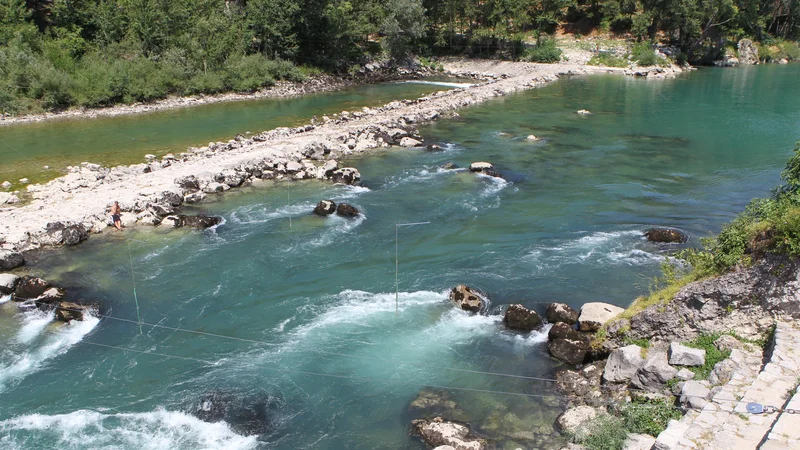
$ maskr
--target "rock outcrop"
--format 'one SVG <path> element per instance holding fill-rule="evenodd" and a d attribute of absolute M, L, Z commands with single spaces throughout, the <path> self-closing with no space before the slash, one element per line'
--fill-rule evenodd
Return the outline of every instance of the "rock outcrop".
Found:
<path fill-rule="evenodd" d="M 14 301 L 23 301 L 37 299 L 47 291 L 51 286 L 49 282 L 41 278 L 30 276 L 24 276 L 18 280 L 13 295 Z"/>
<path fill-rule="evenodd" d="M 599 330 L 603 325 L 623 312 L 625 309 L 610 304 L 598 302 L 591 302 L 583 305 L 581 309 L 578 321 L 580 331 L 591 332 Z"/>
<path fill-rule="evenodd" d="M 327 216 L 332 214 L 336 212 L 337 208 L 336 203 L 331 200 L 321 200 L 318 204 L 313 211 L 313 213 L 319 216 Z"/>
<path fill-rule="evenodd" d="M 649 241 L 657 243 L 685 243 L 688 239 L 688 235 L 680 230 L 669 228 L 653 228 L 646 231 L 644 235 Z"/>
<path fill-rule="evenodd" d="M 172 223 L 172 226 L 176 228 L 187 227 L 201 229 L 206 229 L 218 225 L 223 222 L 221 217 L 200 215 L 195 216 L 183 215 L 173 215 L 171 216 L 167 216 L 164 220 Z"/>
<path fill-rule="evenodd" d="M 564 303 L 551 303 L 547 308 L 545 315 L 546 318 L 549 323 L 553 323 L 562 322 L 571 325 L 577 323 L 579 316 L 579 312 Z"/>
<path fill-rule="evenodd" d="M 485 306 L 485 302 L 483 296 L 471 288 L 465 285 L 458 285 L 451 290 L 449 297 L 452 302 L 460 309 L 476 313 L 481 311 Z"/>
<path fill-rule="evenodd" d="M 737 43 L 738 57 L 739 63 L 745 65 L 751 65 L 759 63 L 759 56 L 758 47 L 749 39 L 742 39 Z"/>
<path fill-rule="evenodd" d="M 24 263 L 24 256 L 19 252 L 4 249 L 0 249 L 0 270 L 6 271 L 7 270 L 12 270 L 23 265 Z"/>
<path fill-rule="evenodd" d="M 423 440 L 429 447 L 434 448 L 440 446 L 450 446 L 457 450 L 482 450 L 486 448 L 486 442 L 473 435 L 473 434 L 468 426 L 448 421 L 439 416 L 432 419 L 420 419 L 412 421 L 412 432 Z"/>
<path fill-rule="evenodd" d="M 541 326 L 543 321 L 535 311 L 530 310 L 519 304 L 511 304 L 506 310 L 504 317 L 504 323 L 508 328 L 521 331 L 531 331 Z"/>

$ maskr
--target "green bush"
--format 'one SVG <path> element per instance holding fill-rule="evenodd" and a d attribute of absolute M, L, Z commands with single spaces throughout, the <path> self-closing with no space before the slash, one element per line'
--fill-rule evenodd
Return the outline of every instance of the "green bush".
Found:
<path fill-rule="evenodd" d="M 191 79 L 189 81 L 185 89 L 185 93 L 190 94 L 213 94 L 221 92 L 225 90 L 225 84 L 221 75 L 217 73 L 207 73 L 200 72 Z"/>
<path fill-rule="evenodd" d="M 621 450 L 628 434 L 625 428 L 625 423 L 623 419 L 615 416 L 607 415 L 601 415 L 598 419 L 594 420 L 590 425 L 577 436 L 574 437 L 575 440 L 589 450 Z"/>
<path fill-rule="evenodd" d="M 682 416 L 681 412 L 671 405 L 669 405 L 662 401 L 653 400 L 649 401 L 636 402 L 625 405 L 620 408 L 620 412 L 627 432 L 632 433 L 648 434 L 655 437 L 664 430 L 668 425 L 670 420 L 678 420 Z"/>
<path fill-rule="evenodd" d="M 591 58 L 588 62 L 588 65 L 598 66 L 613 67 L 623 68 L 628 66 L 628 62 L 626 59 L 618 57 L 612 54 L 606 53 L 598 53 Z"/>
<path fill-rule="evenodd" d="M 710 334 L 703 334 L 684 345 L 694 348 L 706 350 L 705 359 L 705 364 L 702 366 L 689 368 L 695 373 L 695 380 L 703 380 L 707 379 L 716 364 L 730 356 L 731 350 L 720 350 L 713 344 L 723 333 L 714 333 Z"/>
<path fill-rule="evenodd" d="M 657 55 L 650 44 L 646 42 L 642 42 L 635 45 L 632 50 L 632 56 L 634 61 L 641 66 L 651 66 L 660 65 L 666 63 L 665 59 Z"/>
<path fill-rule="evenodd" d="M 266 59 L 260 55 L 250 55 L 236 58 L 229 62 L 226 68 L 226 84 L 233 90 L 239 92 L 252 92 L 262 87 L 274 85 L 275 80 L 269 72 L 272 67 Z"/>
<path fill-rule="evenodd" d="M 548 63 L 555 63 L 560 61 L 562 54 L 562 50 L 558 48 L 555 40 L 551 38 L 542 38 L 539 42 L 533 49 L 529 49 L 523 58 L 524 59 L 531 62 Z"/>

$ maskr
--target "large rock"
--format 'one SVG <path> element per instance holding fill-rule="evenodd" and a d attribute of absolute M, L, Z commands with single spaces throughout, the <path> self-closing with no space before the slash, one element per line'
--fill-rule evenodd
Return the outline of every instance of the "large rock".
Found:
<path fill-rule="evenodd" d="M 556 424 L 559 430 L 569 436 L 576 436 L 581 430 L 586 428 L 591 422 L 597 418 L 600 413 L 596 408 L 588 406 L 577 406 L 569 409 L 557 417 Z"/>
<path fill-rule="evenodd" d="M 656 438 L 652 436 L 644 434 L 629 434 L 623 444 L 622 450 L 650 450 L 656 442 Z"/>
<path fill-rule="evenodd" d="M 83 321 L 88 316 L 95 310 L 95 307 L 71 302 L 60 302 L 55 309 L 56 319 L 63 322 L 69 322 L 73 320 Z"/>
<path fill-rule="evenodd" d="M 582 339 L 576 340 L 570 339 L 558 338 L 549 342 L 548 349 L 552 356 L 560 360 L 569 364 L 575 365 L 583 363 L 590 348 L 590 343 L 586 340 Z"/>
<path fill-rule="evenodd" d="M 493 177 L 502 178 L 501 174 L 497 171 L 491 163 L 485 162 L 473 162 L 468 169 L 472 172 L 479 173 Z"/>
<path fill-rule="evenodd" d="M 523 331 L 531 331 L 541 326 L 543 321 L 535 311 L 530 310 L 519 304 L 511 304 L 506 310 L 504 317 L 504 323 L 508 328 Z"/>
<path fill-rule="evenodd" d="M 422 142 L 416 139 L 409 137 L 405 137 L 400 140 L 400 146 L 403 147 L 409 148 L 414 147 L 419 147 L 424 146 Z"/>
<path fill-rule="evenodd" d="M 0 274 L 0 295 L 7 295 L 12 294 L 19 280 L 18 276 L 11 274 Z"/>
<path fill-rule="evenodd" d="M 676 342 L 671 342 L 669 349 L 669 364 L 673 365 L 688 366 L 701 366 L 705 364 L 705 359 L 706 351 L 702 349 L 697 349 L 688 347 Z"/>
<path fill-rule="evenodd" d="M 46 234 L 39 240 L 46 245 L 75 245 L 87 239 L 88 237 L 88 232 L 82 224 L 74 224 L 59 222 L 54 222 L 46 224 Z"/>
<path fill-rule="evenodd" d="M 749 39 L 741 39 L 738 43 L 738 55 L 739 63 L 742 64 L 749 65 L 758 64 L 759 60 L 759 54 L 757 46 Z"/>
<path fill-rule="evenodd" d="M 562 303 L 551 303 L 547 308 L 545 316 L 549 323 L 553 323 L 562 322 L 571 325 L 577 323 L 579 316 L 578 312 L 566 304 Z"/>
<path fill-rule="evenodd" d="M 675 377 L 678 370 L 668 364 L 666 352 L 651 350 L 647 358 L 644 364 L 640 367 L 632 378 L 632 385 L 637 388 L 652 391 L 658 391 L 662 390 L 667 382 Z"/>
<path fill-rule="evenodd" d="M 485 307 L 485 303 L 481 294 L 466 285 L 458 285 L 451 290 L 449 297 L 452 302 L 460 309 L 472 312 L 478 312 Z"/>
<path fill-rule="evenodd" d="M 173 215 L 165 217 L 164 221 L 170 221 L 175 228 L 186 227 L 201 229 L 206 229 L 218 225 L 222 222 L 222 218 L 217 216 L 211 216 L 199 215 L 195 216 L 183 215 Z"/>
<path fill-rule="evenodd" d="M 420 419 L 412 421 L 412 427 L 414 434 L 420 436 L 425 443 L 430 447 L 449 446 L 457 450 L 482 450 L 486 448 L 486 442 L 474 436 L 473 436 L 468 426 L 444 420 L 442 417 L 436 417 L 432 419 Z"/>
<path fill-rule="evenodd" d="M 331 200 L 321 200 L 318 204 L 313 211 L 314 214 L 321 216 L 327 216 L 335 213 L 337 209 L 337 205 Z"/>
<path fill-rule="evenodd" d="M 548 333 L 548 339 L 551 340 L 560 339 L 583 340 L 588 342 L 592 339 L 585 334 L 577 331 L 571 326 L 563 322 L 559 322 L 552 325 Z"/>
<path fill-rule="evenodd" d="M 356 217 L 360 214 L 357 208 L 349 204 L 344 203 L 340 203 L 336 208 L 337 215 L 344 217 L 352 218 Z"/>
<path fill-rule="evenodd" d="M 350 185 L 357 184 L 361 181 L 361 174 L 357 169 L 350 167 L 346 167 L 344 168 L 338 169 L 332 172 L 331 178 L 334 183 L 338 183 Z"/>
<path fill-rule="evenodd" d="M 65 297 L 66 293 L 64 289 L 53 287 L 51 287 L 45 291 L 36 299 L 36 303 L 41 307 L 61 301 Z"/>
<path fill-rule="evenodd" d="M 24 257 L 21 253 L 9 250 L 0 249 L 0 270 L 6 271 L 7 270 L 11 270 L 21 266 L 24 264 Z"/>
<path fill-rule="evenodd" d="M 626 383 L 630 381 L 639 368 L 643 366 L 645 361 L 642 357 L 642 348 L 636 345 L 629 345 L 612 351 L 607 361 L 603 375 L 604 381 L 614 383 Z"/>
<path fill-rule="evenodd" d="M 598 330 L 607 322 L 623 312 L 624 309 L 610 304 L 598 302 L 587 303 L 582 306 L 579 318 L 579 330 L 589 332 Z"/>
<path fill-rule="evenodd" d="M 680 230 L 669 228 L 653 228 L 646 231 L 644 235 L 649 241 L 657 243 L 685 243 L 688 239 L 688 235 Z"/>
<path fill-rule="evenodd" d="M 174 183 L 180 187 L 184 194 L 184 195 L 196 192 L 200 190 L 200 184 L 197 178 L 193 175 L 179 177 L 174 180 Z"/>
<path fill-rule="evenodd" d="M 708 381 L 700 381 L 690 380 L 684 382 L 681 390 L 680 403 L 694 409 L 701 409 L 708 403 L 707 400 L 711 392 L 708 386 Z"/>
<path fill-rule="evenodd" d="M 44 294 L 51 286 L 49 282 L 41 278 L 30 276 L 25 276 L 20 278 L 17 283 L 13 293 L 15 301 L 24 301 L 38 298 Z"/>

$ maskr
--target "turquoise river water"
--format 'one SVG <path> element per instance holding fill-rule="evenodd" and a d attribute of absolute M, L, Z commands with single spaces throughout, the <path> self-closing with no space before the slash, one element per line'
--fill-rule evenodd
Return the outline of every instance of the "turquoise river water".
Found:
<path fill-rule="evenodd" d="M 676 226 L 692 235 L 688 246 L 717 231 L 754 197 L 768 195 L 800 134 L 800 65 L 698 71 L 674 80 L 644 80 L 602 75 L 577 77 L 461 111 L 461 119 L 442 121 L 420 129 L 426 140 L 444 145 L 444 153 L 402 149 L 383 151 L 350 161 L 364 176 L 364 187 L 345 187 L 313 182 L 281 183 L 239 190 L 190 211 L 222 215 L 226 223 L 206 232 L 137 229 L 92 238 L 81 246 L 39 254 L 26 269 L 69 289 L 72 295 L 100 302 L 109 317 L 66 326 L 53 324 L 50 315 L 34 312 L 18 313 L 6 302 L 0 312 L 0 448 L 144 448 L 419 449 L 423 445 L 408 434 L 410 420 L 426 413 L 408 408 L 423 387 L 434 386 L 458 405 L 451 415 L 470 424 L 500 448 L 557 448 L 561 442 L 551 423 L 561 409 L 550 382 L 496 374 L 549 378 L 563 365 L 547 356 L 544 331 L 520 334 L 503 329 L 501 307 L 518 302 L 542 312 L 548 302 L 559 301 L 578 307 L 589 300 L 625 305 L 647 291 L 668 251 L 643 240 L 642 231 L 653 225 Z M 486 314 L 472 315 L 453 309 L 445 293 L 459 282 L 480 288 L 492 299 Z M 354 220 L 311 217 L 310 212 L 320 199 L 350 202 L 365 214 Z M 463 167 L 474 161 L 491 161 L 505 176 L 505 181 L 437 167 L 448 161 Z M 226 420 L 203 422 L 193 414 L 211 394 L 230 403 Z M 398 230 L 399 294 L 395 300 L 395 223 L 431 222 Z M 140 335 L 134 301 L 132 271 L 144 326 Z M 574 114 L 583 107 L 594 112 L 587 117 Z M 543 139 L 533 142 L 524 138 L 531 133 Z"/>

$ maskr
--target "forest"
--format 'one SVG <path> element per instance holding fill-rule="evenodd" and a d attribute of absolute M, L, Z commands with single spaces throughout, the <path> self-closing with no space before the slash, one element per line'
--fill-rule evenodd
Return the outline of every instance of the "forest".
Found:
<path fill-rule="evenodd" d="M 158 99 L 171 95 L 210 94 L 229 91 L 250 92 L 282 80 L 298 81 L 321 72 L 347 74 L 355 66 L 376 58 L 404 59 L 411 56 L 465 55 L 508 59 L 557 60 L 559 53 L 547 52 L 556 46 L 550 36 L 557 31 L 577 33 L 601 32 L 622 35 L 639 42 L 661 42 L 677 47 L 683 60 L 706 62 L 743 37 L 751 38 L 765 49 L 764 54 L 783 52 L 791 59 L 800 59 L 796 45 L 787 45 L 800 35 L 800 0 L 338 0 L 0 0 L 0 112 L 13 114 L 57 110 L 72 106 L 94 107 Z"/>

